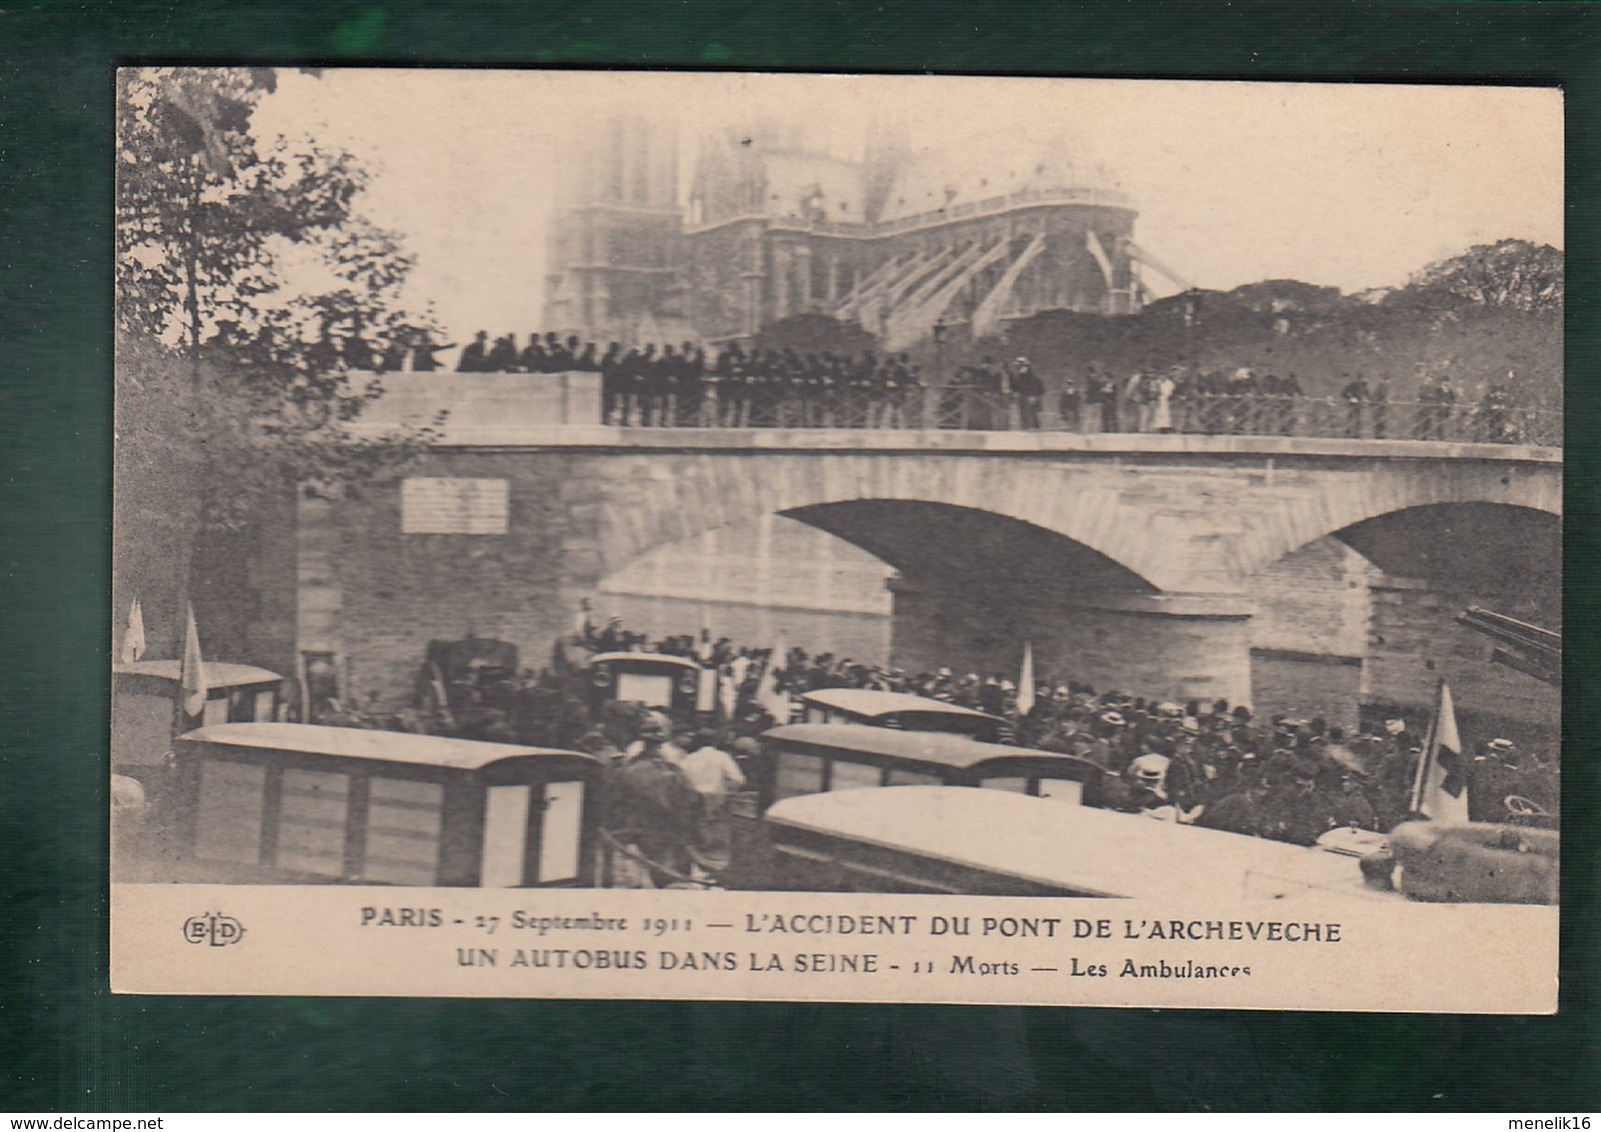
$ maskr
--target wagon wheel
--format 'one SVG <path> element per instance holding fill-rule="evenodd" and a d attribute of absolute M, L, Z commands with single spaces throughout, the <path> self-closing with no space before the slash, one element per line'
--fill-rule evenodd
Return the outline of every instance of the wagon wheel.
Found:
<path fill-rule="evenodd" d="M 1536 817 L 1542 818 L 1550 816 L 1549 811 L 1538 803 L 1526 797 L 1513 794 L 1506 797 L 1504 802 L 1509 818 L 1514 820 L 1518 819 Z"/>

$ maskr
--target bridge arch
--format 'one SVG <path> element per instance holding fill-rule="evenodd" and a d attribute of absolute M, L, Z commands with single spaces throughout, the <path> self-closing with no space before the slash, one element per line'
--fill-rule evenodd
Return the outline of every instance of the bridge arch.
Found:
<path fill-rule="evenodd" d="M 1545 525 L 1554 530 L 1562 513 L 1560 466 L 1529 466 L 1497 461 L 1434 461 L 1374 460 L 1364 467 L 1316 472 L 1309 491 L 1289 485 L 1262 494 L 1262 506 L 1252 511 L 1232 569 L 1244 579 L 1325 536 L 1340 536 L 1372 529 L 1382 521 L 1409 513 L 1420 518 L 1452 513 L 1469 514 L 1543 515 L 1554 522 Z M 1559 538 L 1549 543 L 1559 556 Z"/>
<path fill-rule="evenodd" d="M 952 509 L 1016 522 L 1016 532 L 1042 531 L 1076 545 L 1122 572 L 1119 584 L 1177 594 L 1243 594 L 1256 574 L 1302 546 L 1388 515 L 1432 507 L 1492 504 L 1555 516 L 1561 515 L 1561 464 L 1515 459 L 1328 453 L 1239 455 L 1198 453 L 1118 455 L 896 451 L 771 451 L 743 449 L 603 457 L 597 464 L 603 485 L 597 524 L 600 575 L 609 576 L 653 550 L 772 513 L 791 515 L 824 527 L 836 519 L 850 528 L 846 512 L 900 506 L 902 516 Z M 835 532 L 863 546 L 882 531 Z"/>
<path fill-rule="evenodd" d="M 906 584 L 956 590 L 987 590 L 1029 594 L 1038 599 L 1120 595 L 1153 592 L 1151 583 L 1105 555 L 1062 534 L 992 511 L 925 502 L 865 500 L 824 504 L 785 512 L 786 516 L 829 533 L 868 552 L 897 571 Z"/>
<path fill-rule="evenodd" d="M 1545 511 L 1504 504 L 1465 503 L 1426 505 L 1373 518 L 1336 533 L 1335 537 L 1358 552 L 1390 579 L 1404 579 L 1457 601 L 1489 603 L 1500 610 L 1553 626 L 1561 619 L 1561 539 L 1559 518 Z"/>
<path fill-rule="evenodd" d="M 1037 549 L 1026 556 L 1037 565 L 1052 546 L 1066 566 L 1092 574 L 1097 585 L 1140 590 L 1160 589 L 1178 577 L 1142 524 L 1132 523 L 1118 492 L 1085 470 L 1037 461 L 876 454 L 827 456 L 774 454 L 750 460 L 698 455 L 657 458 L 623 483 L 613 485 L 603 514 L 600 538 L 602 573 L 608 575 L 658 548 L 774 513 L 790 516 L 862 546 L 899 569 L 916 569 L 920 554 L 911 527 L 920 519 L 947 526 L 958 513 L 976 524 L 980 535 L 1006 529 Z M 891 530 L 882 520 L 892 515 L 897 520 Z M 952 558 L 969 548 L 952 546 Z"/>

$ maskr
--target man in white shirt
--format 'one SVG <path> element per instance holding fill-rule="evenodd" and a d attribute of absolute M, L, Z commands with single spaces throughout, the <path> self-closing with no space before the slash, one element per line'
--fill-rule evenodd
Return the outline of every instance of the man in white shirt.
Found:
<path fill-rule="evenodd" d="M 710 729 L 704 729 L 697 733 L 691 745 L 693 749 L 678 763 L 700 800 L 699 818 L 692 847 L 692 855 L 697 865 L 707 872 L 715 873 L 727 869 L 730 859 L 731 836 L 728 807 L 728 795 L 746 785 L 745 776 L 732 756 L 717 746 L 717 733 Z"/>

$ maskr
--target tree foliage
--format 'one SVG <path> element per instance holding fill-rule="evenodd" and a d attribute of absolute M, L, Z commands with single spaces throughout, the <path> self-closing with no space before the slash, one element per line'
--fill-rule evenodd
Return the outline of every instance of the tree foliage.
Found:
<path fill-rule="evenodd" d="M 830 352 L 849 357 L 878 350 L 877 337 L 854 322 L 846 323 L 822 314 L 800 314 L 783 319 L 763 327 L 752 345 L 758 350 L 791 348 L 802 354 Z"/>
<path fill-rule="evenodd" d="M 1053 310 L 1007 324 L 1007 348 L 1026 354 L 1049 383 L 1068 375 L 1081 379 L 1089 362 L 1118 374 L 1179 363 L 1226 372 L 1244 364 L 1281 375 L 1293 372 L 1309 395 L 1334 397 L 1354 373 L 1391 378 L 1395 401 L 1418 396 L 1417 373 L 1449 373 L 1463 397 L 1478 397 L 1481 389 L 1514 371 L 1519 375 L 1519 399 L 1525 407 L 1556 411 L 1562 407 L 1564 256 L 1557 248 L 1510 239 L 1471 248 L 1426 267 L 1403 286 L 1351 295 L 1291 280 L 1269 280 L 1226 291 L 1194 291 L 1156 301 L 1126 319 Z M 965 343 L 946 350 L 947 369 L 966 363 L 985 350 L 998 354 L 995 343 Z"/>
<path fill-rule="evenodd" d="M 1548 245 L 1537 245 L 1525 240 L 1507 239 L 1492 245 L 1476 245 L 1462 254 L 1431 264 L 1413 277 L 1406 289 L 1414 298 L 1440 297 L 1476 305 L 1528 311 L 1561 311 L 1565 299 L 1563 253 Z"/>
<path fill-rule="evenodd" d="M 399 294 L 413 263 L 396 236 L 372 223 L 358 211 L 367 176 L 353 156 L 306 140 L 256 136 L 252 115 L 276 87 L 276 73 L 264 68 L 153 68 L 121 72 L 117 93 L 118 150 L 116 204 L 118 583 L 145 592 L 140 575 L 173 574 L 181 600 L 189 564 L 209 532 L 243 531 L 265 507 L 281 507 L 297 489 L 332 492 L 388 476 L 433 438 L 428 428 L 368 437 L 347 428 L 381 390 L 374 379 L 351 372 L 371 369 L 371 351 L 431 324 L 405 310 Z"/>
<path fill-rule="evenodd" d="M 395 235 L 375 226 L 356 210 L 367 176 L 350 154 L 280 137 L 260 139 L 250 130 L 253 111 L 276 87 L 276 74 L 265 68 L 164 69 L 123 71 L 118 87 L 117 314 L 122 356 L 141 362 L 120 367 L 123 418 L 131 428 L 168 415 L 154 403 L 164 398 L 184 403 L 184 440 L 205 450 L 207 468 L 203 517 L 209 522 L 242 523 L 254 494 L 289 481 L 328 484 L 365 478 L 406 457 L 425 434 L 357 440 L 344 428 L 379 391 L 375 384 L 352 381 L 348 371 L 369 369 L 372 350 L 426 324 L 403 308 L 398 294 L 413 264 Z M 182 365 L 162 365 L 162 348 L 184 361 Z"/>

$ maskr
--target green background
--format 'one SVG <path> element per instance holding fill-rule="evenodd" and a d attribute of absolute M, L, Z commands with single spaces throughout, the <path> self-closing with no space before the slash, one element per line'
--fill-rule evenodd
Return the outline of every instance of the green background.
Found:
<path fill-rule="evenodd" d="M 1595 1111 L 1601 1085 L 1601 1011 L 1587 1005 L 1596 981 L 1596 698 L 1584 687 L 1596 618 L 1595 428 L 1601 421 L 1589 382 L 1595 355 L 1601 10 L 1589 3 L 1142 3 L 985 6 L 969 2 L 736 4 L 349 2 L 106 3 L 10 5 L 0 15 L 0 565 L 5 603 L 0 657 L 0 1111 L 716 1109 L 1309 1109 Z M 1569 121 L 1568 684 L 1562 1014 L 1552 1019 L 1054 1009 L 316 999 L 114 998 L 106 991 L 105 818 L 109 523 L 112 69 L 119 62 L 175 61 L 693 67 L 1193 77 L 1517 81 L 1564 85 Z"/>

